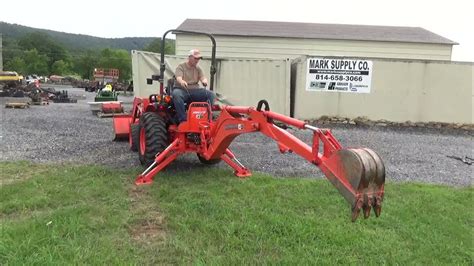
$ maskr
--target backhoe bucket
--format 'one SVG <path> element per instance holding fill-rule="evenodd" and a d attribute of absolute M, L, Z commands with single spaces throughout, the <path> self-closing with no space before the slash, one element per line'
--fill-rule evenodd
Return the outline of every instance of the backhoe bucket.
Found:
<path fill-rule="evenodd" d="M 352 209 L 352 221 L 355 221 L 359 215 L 361 208 L 363 211 L 365 219 L 369 217 L 371 208 L 373 208 L 376 216 L 380 215 L 384 193 L 385 173 L 385 167 L 381 159 L 378 154 L 371 150 L 366 148 L 358 149 L 344 149 L 336 151 L 328 158 L 322 161 L 320 167 L 331 182 L 351 205 Z"/>
<path fill-rule="evenodd" d="M 113 120 L 113 121 L 115 136 L 114 140 L 128 140 L 130 132 L 130 124 L 132 120 L 132 115 L 128 114 L 117 114 L 119 115 L 114 115 Z"/>

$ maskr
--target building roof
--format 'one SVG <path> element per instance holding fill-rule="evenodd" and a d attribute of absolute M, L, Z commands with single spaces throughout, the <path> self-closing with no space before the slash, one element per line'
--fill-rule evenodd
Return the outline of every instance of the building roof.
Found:
<path fill-rule="evenodd" d="M 315 23 L 281 22 L 259 21 L 218 20 L 199 19 L 187 19 L 176 29 L 180 30 L 199 31 L 216 35 L 258 37 L 271 37 L 294 38 L 317 39 L 347 40 L 370 41 L 400 42 L 421 43 L 446 44 L 454 45 L 458 43 L 419 27 L 372 26 L 366 25 L 323 24 Z"/>

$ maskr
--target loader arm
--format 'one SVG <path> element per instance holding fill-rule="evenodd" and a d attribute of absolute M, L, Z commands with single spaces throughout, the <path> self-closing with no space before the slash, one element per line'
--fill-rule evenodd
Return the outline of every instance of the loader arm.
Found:
<path fill-rule="evenodd" d="M 219 117 L 213 125 L 209 134 L 211 136 L 201 155 L 207 159 L 215 159 L 224 156 L 234 138 L 243 133 L 259 132 L 276 141 L 281 153 L 293 152 L 320 168 L 324 174 L 350 204 L 352 208 L 352 220 L 355 222 L 362 208 L 365 218 L 369 217 L 371 208 L 373 208 L 377 217 L 380 215 L 384 192 L 385 174 L 384 164 L 380 158 L 374 151 L 365 148 L 355 149 L 343 149 L 341 144 L 335 139 L 330 130 L 316 128 L 302 121 L 267 110 L 259 110 L 261 106 L 256 109 L 252 107 L 225 106 Z M 297 128 L 311 130 L 313 134 L 313 142 L 311 146 L 302 141 L 287 131 L 274 124 L 274 120 Z"/>

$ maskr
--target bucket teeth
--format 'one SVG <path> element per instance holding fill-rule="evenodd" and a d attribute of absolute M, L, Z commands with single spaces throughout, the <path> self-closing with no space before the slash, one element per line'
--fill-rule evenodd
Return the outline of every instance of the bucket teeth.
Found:
<path fill-rule="evenodd" d="M 372 205 L 372 197 L 371 197 L 366 194 L 367 195 L 364 195 L 365 200 L 364 201 L 363 209 L 364 213 L 364 217 L 366 220 L 369 216 L 370 218 L 370 213 Z"/>
<path fill-rule="evenodd" d="M 369 217 L 373 207 L 376 217 L 380 216 L 384 192 L 385 174 L 385 167 L 380 157 L 373 151 L 369 149 L 363 148 L 361 149 L 343 149 L 336 152 L 324 163 L 324 167 L 327 167 L 325 173 L 328 178 L 352 206 L 352 220 L 355 221 L 359 215 L 362 208 L 365 219 Z"/>
<path fill-rule="evenodd" d="M 376 197 L 376 199 L 373 205 L 373 207 L 376 217 L 379 217 L 381 213 L 381 207 L 382 201 L 380 197 Z"/>
<path fill-rule="evenodd" d="M 371 206 L 369 205 L 364 205 L 363 209 L 364 213 L 364 217 L 366 220 L 369 216 L 370 217 Z"/>
<path fill-rule="evenodd" d="M 359 187 L 357 191 L 359 195 L 363 198 L 363 206 L 364 218 L 368 218 L 373 207 L 375 214 L 378 218 L 381 212 L 382 199 L 384 191 L 383 187 L 385 180 L 385 168 L 383 163 L 379 156 L 373 151 L 369 149 L 363 148 L 365 149 L 354 149 L 352 150 L 361 160 L 364 170 L 362 174 L 361 178 L 365 179 L 366 183 L 364 183 L 364 186 Z"/>
<path fill-rule="evenodd" d="M 355 222 L 357 219 L 360 213 L 361 207 L 362 207 L 362 203 L 363 202 L 359 201 L 352 207 L 352 216 L 351 218 L 352 222 Z"/>

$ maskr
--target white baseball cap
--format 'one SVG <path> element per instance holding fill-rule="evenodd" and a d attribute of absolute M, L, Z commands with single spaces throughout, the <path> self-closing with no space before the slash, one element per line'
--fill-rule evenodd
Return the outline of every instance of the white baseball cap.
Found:
<path fill-rule="evenodd" d="M 194 56 L 192 57 L 197 58 L 201 59 L 202 57 L 200 52 L 199 49 L 193 49 L 188 52 L 188 56 Z"/>

